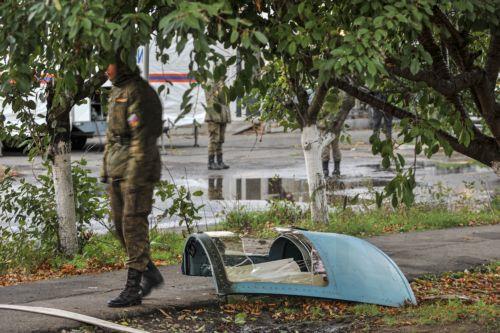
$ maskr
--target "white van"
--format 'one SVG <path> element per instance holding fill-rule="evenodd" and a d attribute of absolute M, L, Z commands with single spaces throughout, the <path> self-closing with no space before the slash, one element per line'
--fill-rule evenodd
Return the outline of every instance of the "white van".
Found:
<path fill-rule="evenodd" d="M 180 118 L 182 101 L 185 91 L 189 89 L 193 80 L 189 75 L 190 54 L 193 49 L 193 41 L 189 40 L 186 45 L 184 51 L 178 56 L 175 43 L 165 53 L 169 55 L 168 63 L 163 63 L 156 57 L 156 46 L 153 41 L 147 46 L 138 47 L 136 60 L 142 76 L 156 89 L 165 84 L 165 89 L 159 94 L 162 102 L 164 126 L 166 130 L 179 126 L 197 126 L 204 122 L 205 112 L 205 94 L 201 86 L 196 87 L 191 94 L 192 110 Z M 85 145 L 88 138 L 104 135 L 107 127 L 106 122 L 107 110 L 106 106 L 107 92 L 111 87 L 111 83 L 108 81 L 102 86 L 102 90 L 73 108 L 70 116 L 72 127 L 71 137 L 73 149 L 82 149 Z M 36 121 L 41 124 L 45 122 L 46 106 L 43 87 L 35 92 L 33 99 L 36 104 Z M 1 112 L 5 117 L 5 124 L 20 124 L 10 106 L 5 106 Z M 236 75 L 236 66 L 232 67 L 228 76 L 228 83 L 232 81 Z M 237 116 L 236 111 L 236 105 L 234 101 L 230 106 L 233 119 Z M 235 51 L 224 51 L 228 57 L 234 55 Z"/>
<path fill-rule="evenodd" d="M 71 123 L 71 135 L 72 147 L 75 149 L 82 149 L 86 143 L 88 138 L 105 133 L 106 129 L 106 122 L 105 111 L 101 104 L 100 94 L 96 94 L 91 98 L 87 98 L 79 105 L 75 105 L 72 110 L 70 115 Z M 37 107 L 33 111 L 33 118 L 36 123 L 41 124 L 46 123 L 46 106 L 45 89 L 42 87 L 34 91 L 32 98 Z M 20 125 L 20 121 L 12 110 L 11 105 L 5 105 L 0 112 L 3 116 L 3 128 L 12 128 L 10 135 L 15 136 L 18 134 L 17 125 Z M 4 146 L 9 146 L 10 142 L 4 142 Z M 110 87 L 103 86 L 103 90 Z M 24 134 L 29 138 L 29 133 Z M 0 107 L 2 102 L 0 99 Z"/>

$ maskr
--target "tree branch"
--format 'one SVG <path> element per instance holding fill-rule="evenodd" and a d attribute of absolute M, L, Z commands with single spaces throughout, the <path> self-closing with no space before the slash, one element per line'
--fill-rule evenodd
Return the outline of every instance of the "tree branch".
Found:
<path fill-rule="evenodd" d="M 316 120 L 319 113 L 324 103 L 325 98 L 329 89 L 329 85 L 328 87 L 325 83 L 323 83 L 316 88 L 315 94 L 307 110 L 307 122 L 308 120 L 309 124 L 313 124 L 316 123 Z"/>
<path fill-rule="evenodd" d="M 486 73 L 489 83 L 489 89 L 494 90 L 498 77 L 500 66 L 500 29 L 497 29 L 491 32 L 492 36 L 491 36 L 487 58 L 485 69 Z"/>
<path fill-rule="evenodd" d="M 351 110 L 354 106 L 355 105 L 355 101 L 353 97 L 348 94 L 344 94 L 343 100 L 338 113 L 337 114 L 333 122 L 333 125 L 332 132 L 336 134 L 340 133 L 341 130 L 343 125 L 344 125 L 345 121 Z"/>
<path fill-rule="evenodd" d="M 498 46 L 498 32 L 492 30 L 492 36 L 490 42 L 490 47 L 487 60 L 491 60 L 490 68 L 487 62 L 485 77 L 474 85 L 470 86 L 470 90 L 474 101 L 480 114 L 486 119 L 489 126 L 498 142 L 500 142 L 500 125 L 497 125 L 493 114 L 494 110 L 495 98 L 490 92 L 494 91 L 498 73 L 500 46 Z M 474 64 L 474 59 L 481 53 L 472 53 L 467 50 L 467 39 L 450 21 L 445 13 L 444 14 L 436 4 L 433 8 L 432 22 L 439 26 L 443 27 L 450 33 L 450 39 L 443 35 L 442 39 L 460 70 L 465 71 L 472 71 Z"/>
<path fill-rule="evenodd" d="M 467 42 L 465 38 L 461 34 L 453 25 L 448 18 L 436 4 L 432 9 L 433 15 L 432 19 L 436 24 L 444 26 L 448 31 L 453 39 L 457 44 L 458 47 L 461 48 L 465 47 Z"/>
<path fill-rule="evenodd" d="M 320 147 L 320 151 L 322 151 L 330 144 L 331 144 L 338 134 L 331 132 L 325 132 L 324 134 L 320 136 L 321 140 Z"/>
<path fill-rule="evenodd" d="M 450 79 L 451 77 L 448 66 L 444 60 L 440 47 L 436 43 L 432 35 L 431 31 L 428 27 L 424 27 L 421 33 L 418 38 L 419 41 L 427 52 L 430 54 L 433 60 L 433 66 L 435 73 L 438 77 L 446 79 Z"/>
<path fill-rule="evenodd" d="M 485 73 L 481 70 L 477 69 L 457 75 L 449 79 L 442 79 L 436 76 L 436 74 L 432 71 L 422 71 L 412 75 L 411 71 L 407 68 L 401 68 L 390 64 L 385 67 L 388 71 L 396 75 L 415 82 L 425 82 L 429 86 L 445 96 L 452 96 L 479 83 L 485 77 Z"/>
<path fill-rule="evenodd" d="M 298 115 L 297 119 L 301 128 L 307 126 L 307 121 L 306 117 L 308 96 L 306 90 L 301 86 L 299 84 L 297 79 L 288 75 L 285 69 L 285 74 L 288 78 L 288 81 L 291 87 L 297 98 L 297 103 L 293 103 L 294 108 L 295 108 Z"/>
<path fill-rule="evenodd" d="M 465 37 L 458 31 L 450 21 L 445 13 L 442 12 L 440 8 L 437 5 L 433 7 L 433 15 L 431 19 L 433 23 L 444 28 L 448 32 L 451 37 L 449 38 L 442 33 L 441 38 L 449 52 L 454 59 L 456 64 L 463 70 L 469 70 L 473 62 L 473 57 L 466 49 L 467 45 L 467 41 Z"/>
<path fill-rule="evenodd" d="M 107 77 L 104 70 L 100 70 L 88 80 L 79 85 L 79 88 L 73 99 L 76 102 L 88 97 L 95 92 L 95 90 L 101 86 L 107 81 Z"/>
<path fill-rule="evenodd" d="M 338 113 L 337 112 L 332 122 L 332 126 L 328 127 L 326 132 L 323 136 L 323 140 L 321 144 L 321 149 L 323 149 L 333 141 L 336 137 L 340 135 L 341 130 L 349 113 L 354 106 L 355 102 L 354 98 L 348 94 L 344 93 L 343 100 Z"/>
<path fill-rule="evenodd" d="M 499 146 L 494 139 L 483 134 L 479 137 L 474 138 L 468 147 L 464 146 L 454 137 L 441 129 L 431 128 L 438 139 L 445 141 L 456 151 L 461 153 L 485 164 L 491 167 L 495 162 L 500 160 L 500 151 Z M 386 113 L 401 119 L 408 119 L 411 125 L 425 122 L 417 115 L 393 105 L 383 100 L 378 98 L 370 92 L 352 85 L 345 80 L 339 79 L 332 79 L 330 82 L 336 87 L 342 90 L 361 101 L 381 110 Z"/>

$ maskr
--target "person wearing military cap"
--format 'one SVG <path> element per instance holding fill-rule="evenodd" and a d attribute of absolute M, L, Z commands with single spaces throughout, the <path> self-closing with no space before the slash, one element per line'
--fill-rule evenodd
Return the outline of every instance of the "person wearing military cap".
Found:
<path fill-rule="evenodd" d="M 163 285 L 163 278 L 150 258 L 149 224 L 148 217 L 152 209 L 153 192 L 154 184 L 160 180 L 161 168 L 161 160 L 156 142 L 162 131 L 162 106 L 156 91 L 144 80 L 140 77 L 138 69 L 132 70 L 117 56 L 112 64 L 108 65 L 107 74 L 113 85 L 109 96 L 107 137 L 101 174 L 101 181 L 109 184 L 109 192 L 111 207 L 111 213 L 117 237 L 127 254 L 127 280 L 124 290 L 116 297 L 107 302 L 109 307 L 125 307 L 141 304 L 142 298 L 150 293 L 153 288 Z"/>

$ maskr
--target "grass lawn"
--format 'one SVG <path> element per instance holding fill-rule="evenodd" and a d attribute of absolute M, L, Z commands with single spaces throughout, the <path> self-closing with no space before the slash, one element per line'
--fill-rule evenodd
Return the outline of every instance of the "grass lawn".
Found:
<path fill-rule="evenodd" d="M 103 235 L 98 235 L 92 236 L 82 250 L 81 253 L 70 259 L 57 255 L 52 258 L 46 260 L 39 266 L 29 269 L 25 267 L 20 267 L 0 275 L 0 286 L 11 285 L 26 282 L 66 276 L 109 271 L 124 268 L 126 261 L 126 256 L 117 239 L 111 233 Z M 151 248 L 153 259 L 157 265 L 174 265 L 180 262 L 185 240 L 181 234 L 161 231 L 152 231 L 150 235 L 151 243 Z"/>
<path fill-rule="evenodd" d="M 368 237 L 383 234 L 480 225 L 495 224 L 500 222 L 500 211 L 496 209 L 475 210 L 464 208 L 452 211 L 440 206 L 416 205 L 412 207 L 396 209 L 384 208 L 362 212 L 356 212 L 350 209 L 330 214 L 330 224 L 320 226 L 310 221 L 308 212 L 296 205 L 285 201 L 271 202 L 268 209 L 264 211 L 252 211 L 242 208 L 228 212 L 221 222 L 213 228 L 228 230 L 258 238 L 271 238 L 277 235 L 272 227 L 293 225 L 311 230 L 340 233 L 361 237 Z M 25 267 L 26 266 L 11 267 L 0 276 L 0 286 L 55 277 L 107 271 L 124 268 L 126 260 L 125 254 L 120 245 L 113 235 L 109 234 L 91 236 L 81 252 L 73 258 L 69 259 L 59 255 L 52 256 L 43 261 L 41 265 Z M 179 264 L 185 240 L 181 234 L 165 230 L 155 230 L 151 232 L 151 248 L 154 261 L 160 265 Z"/>
<path fill-rule="evenodd" d="M 229 212 L 218 228 L 225 229 L 265 238 L 276 236 L 272 228 L 278 226 L 294 226 L 311 230 L 347 234 L 359 237 L 367 237 L 390 233 L 430 230 L 441 229 L 456 227 L 485 225 L 500 223 L 500 210 L 494 209 L 473 210 L 466 207 L 454 210 L 450 210 L 445 207 L 424 205 L 416 205 L 409 208 L 403 207 L 396 210 L 387 207 L 363 212 L 356 212 L 350 209 L 330 214 L 330 222 L 326 225 L 320 225 L 312 222 L 309 217 L 309 213 L 304 211 L 294 204 L 283 201 L 272 202 L 269 209 L 265 211 L 252 211 L 242 208 Z"/>

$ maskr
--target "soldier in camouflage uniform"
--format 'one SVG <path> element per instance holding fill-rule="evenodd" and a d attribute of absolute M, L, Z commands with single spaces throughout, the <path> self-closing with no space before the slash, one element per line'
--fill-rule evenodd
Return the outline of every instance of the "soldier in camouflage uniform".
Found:
<path fill-rule="evenodd" d="M 335 137 L 331 144 L 325 147 L 321 155 L 324 178 L 329 177 L 329 170 L 330 152 L 332 156 L 334 164 L 334 169 L 332 173 L 333 176 L 340 176 L 341 151 L 339 145 L 340 141 L 341 127 L 335 130 L 335 117 L 340 106 L 340 100 L 337 95 L 331 90 L 328 94 L 319 116 L 318 127 L 323 135 L 327 132 L 331 132 Z"/>
<path fill-rule="evenodd" d="M 334 176 L 340 176 L 340 165 L 342 156 L 339 144 L 340 138 L 340 130 L 339 133 L 334 133 L 335 137 L 331 144 L 324 148 L 321 155 L 323 172 L 324 176 L 327 177 L 329 176 L 329 170 L 330 152 L 333 159 L 334 164 L 334 168 L 332 174 Z"/>
<path fill-rule="evenodd" d="M 108 126 L 101 181 L 111 184 L 109 188 L 112 216 L 118 238 L 128 255 L 128 270 L 126 286 L 119 296 L 109 301 L 108 307 L 122 307 L 140 304 L 142 297 L 148 295 L 152 289 L 160 286 L 163 282 L 162 276 L 151 260 L 150 255 L 149 230 L 148 216 L 151 212 L 154 184 L 160 179 L 161 161 L 156 142 L 162 131 L 162 105 L 154 89 L 140 77 L 138 71 L 132 71 L 117 57 L 114 64 L 109 65 L 107 73 L 113 84 L 108 103 Z"/>
<path fill-rule="evenodd" d="M 4 122 L 6 118 L 3 114 L 0 114 L 0 133 L 3 130 Z M 0 157 L 4 156 L 3 155 L 3 144 L 0 138 Z"/>
<path fill-rule="evenodd" d="M 216 170 L 227 169 L 230 167 L 224 163 L 222 146 L 225 140 L 225 133 L 227 124 L 231 122 L 231 115 L 225 95 L 221 93 L 223 88 L 223 83 L 215 83 L 206 94 L 206 104 L 207 102 L 205 121 L 208 126 L 209 139 L 208 148 L 208 170 Z"/>

